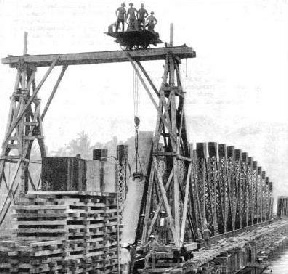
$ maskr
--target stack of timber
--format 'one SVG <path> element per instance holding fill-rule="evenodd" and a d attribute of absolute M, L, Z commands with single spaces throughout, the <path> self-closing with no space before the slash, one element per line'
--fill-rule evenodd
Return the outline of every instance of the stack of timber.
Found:
<path fill-rule="evenodd" d="M 64 254 L 64 245 L 63 241 L 59 240 L 49 241 L 22 241 L 18 240 L 18 241 L 7 240 L 0 243 L 0 272 L 3 273 L 59 273 L 63 270 L 62 262 Z"/>
<path fill-rule="evenodd" d="M 58 269 L 62 273 L 117 273 L 118 252 L 117 225 L 120 230 L 118 222 L 116 193 L 88 192 L 69 191 L 61 192 L 39 191 L 29 193 L 14 206 L 16 223 L 15 236 L 15 247 L 7 246 L 5 242 L 0 243 L 7 252 L 7 260 L 0 267 L 0 272 L 6 271 L 10 261 L 13 261 L 15 269 L 18 269 L 23 262 L 14 260 L 15 254 L 21 251 L 24 241 L 26 246 L 25 253 L 29 249 L 30 245 L 47 247 L 38 257 L 33 252 L 27 257 L 32 258 L 26 262 L 26 266 L 29 271 L 24 273 L 57 273 Z M 34 272 L 34 261 L 36 260 L 41 268 Z M 54 257 L 59 255 L 59 265 Z M 15 255 L 22 259 L 28 256 L 23 256 Z M 49 261 L 53 261 L 54 265 L 49 265 Z M 10 271 L 6 273 L 19 273 Z M 43 252 L 45 256 L 41 257 Z M 51 267 L 55 268 L 50 270 Z"/>

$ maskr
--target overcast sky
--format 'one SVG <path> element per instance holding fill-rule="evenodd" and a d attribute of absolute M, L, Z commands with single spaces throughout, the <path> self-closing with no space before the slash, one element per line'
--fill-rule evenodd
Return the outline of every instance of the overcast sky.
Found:
<path fill-rule="evenodd" d="M 248 152 L 265 170 L 275 184 L 276 192 L 288 193 L 288 124 L 288 4 L 287 0 L 189 0 L 161 1 L 149 0 L 144 2 L 149 12 L 153 10 L 158 20 L 157 30 L 163 41 L 169 41 L 169 24 L 174 22 L 174 45 L 181 45 L 185 43 L 197 52 L 197 58 L 184 61 L 181 68 L 183 84 L 187 93 L 186 110 L 190 140 L 194 142 L 213 141 L 234 146 Z M 116 64 L 92 65 L 69 67 L 44 122 L 45 140 L 50 152 L 65 145 L 82 130 L 88 133 L 93 143 L 109 141 L 115 135 L 122 141 L 134 134 L 133 111 L 132 69 L 129 63 Z M 108 25 L 115 21 L 115 11 L 122 1 L 68 0 L 0 0 L 0 57 L 4 58 L 8 55 L 20 55 L 23 51 L 23 32 L 28 31 L 28 54 L 66 53 L 111 50 L 119 50 L 119 46 L 109 37 L 104 34 Z M 0 128 L 5 129 L 9 106 L 9 97 L 12 93 L 15 80 L 15 70 L 0 64 Z M 140 87 L 140 98 L 139 113 L 141 120 L 140 130 L 154 130 L 156 113 L 143 88 Z M 163 62 L 142 62 L 159 88 L 162 75 Z M 42 100 L 42 109 L 59 73 L 58 67 L 53 73 L 39 94 Z M 39 69 L 36 80 L 39 81 L 46 70 Z M 132 2 L 138 9 L 141 1 Z M 0 139 L 4 138 L 4 130 L 0 130 Z"/>

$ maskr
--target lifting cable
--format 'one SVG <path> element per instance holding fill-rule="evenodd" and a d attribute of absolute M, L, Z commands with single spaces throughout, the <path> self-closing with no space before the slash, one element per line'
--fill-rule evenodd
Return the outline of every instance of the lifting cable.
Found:
<path fill-rule="evenodd" d="M 139 175 L 138 167 L 138 163 L 140 165 L 140 169 L 141 169 L 141 165 L 139 159 L 139 132 L 140 120 L 138 110 L 139 112 L 139 79 L 134 69 L 133 71 L 133 94 L 134 112 L 134 116 L 135 136 L 135 154 L 136 168 L 135 172 L 133 176 L 136 177 Z"/>

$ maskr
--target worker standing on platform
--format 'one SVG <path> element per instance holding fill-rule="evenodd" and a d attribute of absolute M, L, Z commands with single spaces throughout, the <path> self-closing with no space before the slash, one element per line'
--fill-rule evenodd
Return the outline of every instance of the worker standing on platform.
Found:
<path fill-rule="evenodd" d="M 141 7 L 138 11 L 137 15 L 138 19 L 138 25 L 141 30 L 142 28 L 145 29 L 145 19 L 147 18 L 148 14 L 147 10 L 144 8 L 144 4 L 142 3 L 141 2 Z"/>
<path fill-rule="evenodd" d="M 123 2 L 119 8 L 117 8 L 116 13 L 117 18 L 116 27 L 116 33 L 118 30 L 121 22 L 122 26 L 122 30 L 124 33 L 124 25 L 127 14 L 126 16 L 125 2 L 124 4 Z"/>
<path fill-rule="evenodd" d="M 129 7 L 130 6 L 127 13 L 128 29 L 129 30 L 138 30 L 137 22 L 136 18 L 137 20 L 137 12 L 136 8 L 133 7 L 133 3 L 129 3 Z"/>
<path fill-rule="evenodd" d="M 155 25 L 157 24 L 157 20 L 154 15 L 154 14 L 153 10 L 147 18 L 147 22 L 146 26 L 148 26 L 148 30 L 150 31 L 154 31 Z"/>

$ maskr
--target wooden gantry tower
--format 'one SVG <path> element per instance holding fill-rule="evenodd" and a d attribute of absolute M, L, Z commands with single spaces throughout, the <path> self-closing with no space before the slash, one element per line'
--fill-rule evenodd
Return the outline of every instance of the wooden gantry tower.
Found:
<path fill-rule="evenodd" d="M 186 232 L 187 218 L 189 215 L 188 205 L 190 198 L 189 194 L 190 190 L 189 185 L 192 166 L 191 165 L 192 159 L 191 155 L 192 151 L 188 145 L 186 125 L 184 109 L 185 97 L 185 92 L 182 87 L 180 73 L 180 67 L 181 59 L 175 55 L 171 53 L 166 55 L 164 68 L 163 81 L 159 90 L 155 90 L 159 99 L 157 106 L 157 120 L 153 144 L 151 170 L 149 176 L 143 231 L 141 242 L 143 245 L 147 242 L 149 235 L 155 231 L 154 226 L 161 213 L 167 220 L 165 226 L 169 231 L 165 231 L 172 236 L 162 239 L 162 243 L 167 244 L 170 242 L 180 249 L 184 241 L 184 233 Z"/>
<path fill-rule="evenodd" d="M 134 69 L 155 107 L 157 117 L 157 121 L 153 145 L 152 160 L 147 182 L 147 199 L 145 207 L 144 227 L 141 242 L 145 243 L 154 226 L 158 214 L 164 209 L 169 219 L 169 226 L 174 244 L 179 248 L 183 240 L 188 212 L 187 208 L 189 197 L 189 174 L 191 170 L 191 151 L 188 145 L 184 111 L 185 93 L 182 87 L 180 75 L 180 67 L 181 59 L 194 58 L 196 55 L 192 48 L 185 46 L 174 47 L 169 45 L 168 47 L 133 51 L 117 51 L 93 52 L 73 54 L 57 54 L 12 56 L 2 59 L 2 64 L 7 64 L 16 69 L 16 79 L 14 89 L 12 94 L 6 132 L 2 146 L 0 173 L 1 185 L 8 189 L 8 195 L 0 214 L 0 220 L 3 220 L 14 198 L 26 192 L 30 183 L 34 190 L 38 184 L 32 180 L 29 169 L 31 149 L 34 141 L 38 141 L 41 158 L 46 156 L 42 124 L 57 89 L 68 67 L 72 65 L 112 63 L 130 61 Z M 41 113 L 39 94 L 41 88 L 52 71 L 57 66 L 61 65 L 62 69 L 43 111 Z M 140 61 L 164 60 L 164 67 L 163 82 L 158 90 Z M 5 168 L 8 162 L 16 163 L 15 173 L 12 177 L 12 181 L 8 182 Z M 36 81 L 37 67 L 47 67 L 46 73 L 38 83 Z M 151 210 L 155 210 L 155 215 L 151 221 L 149 217 Z"/>

